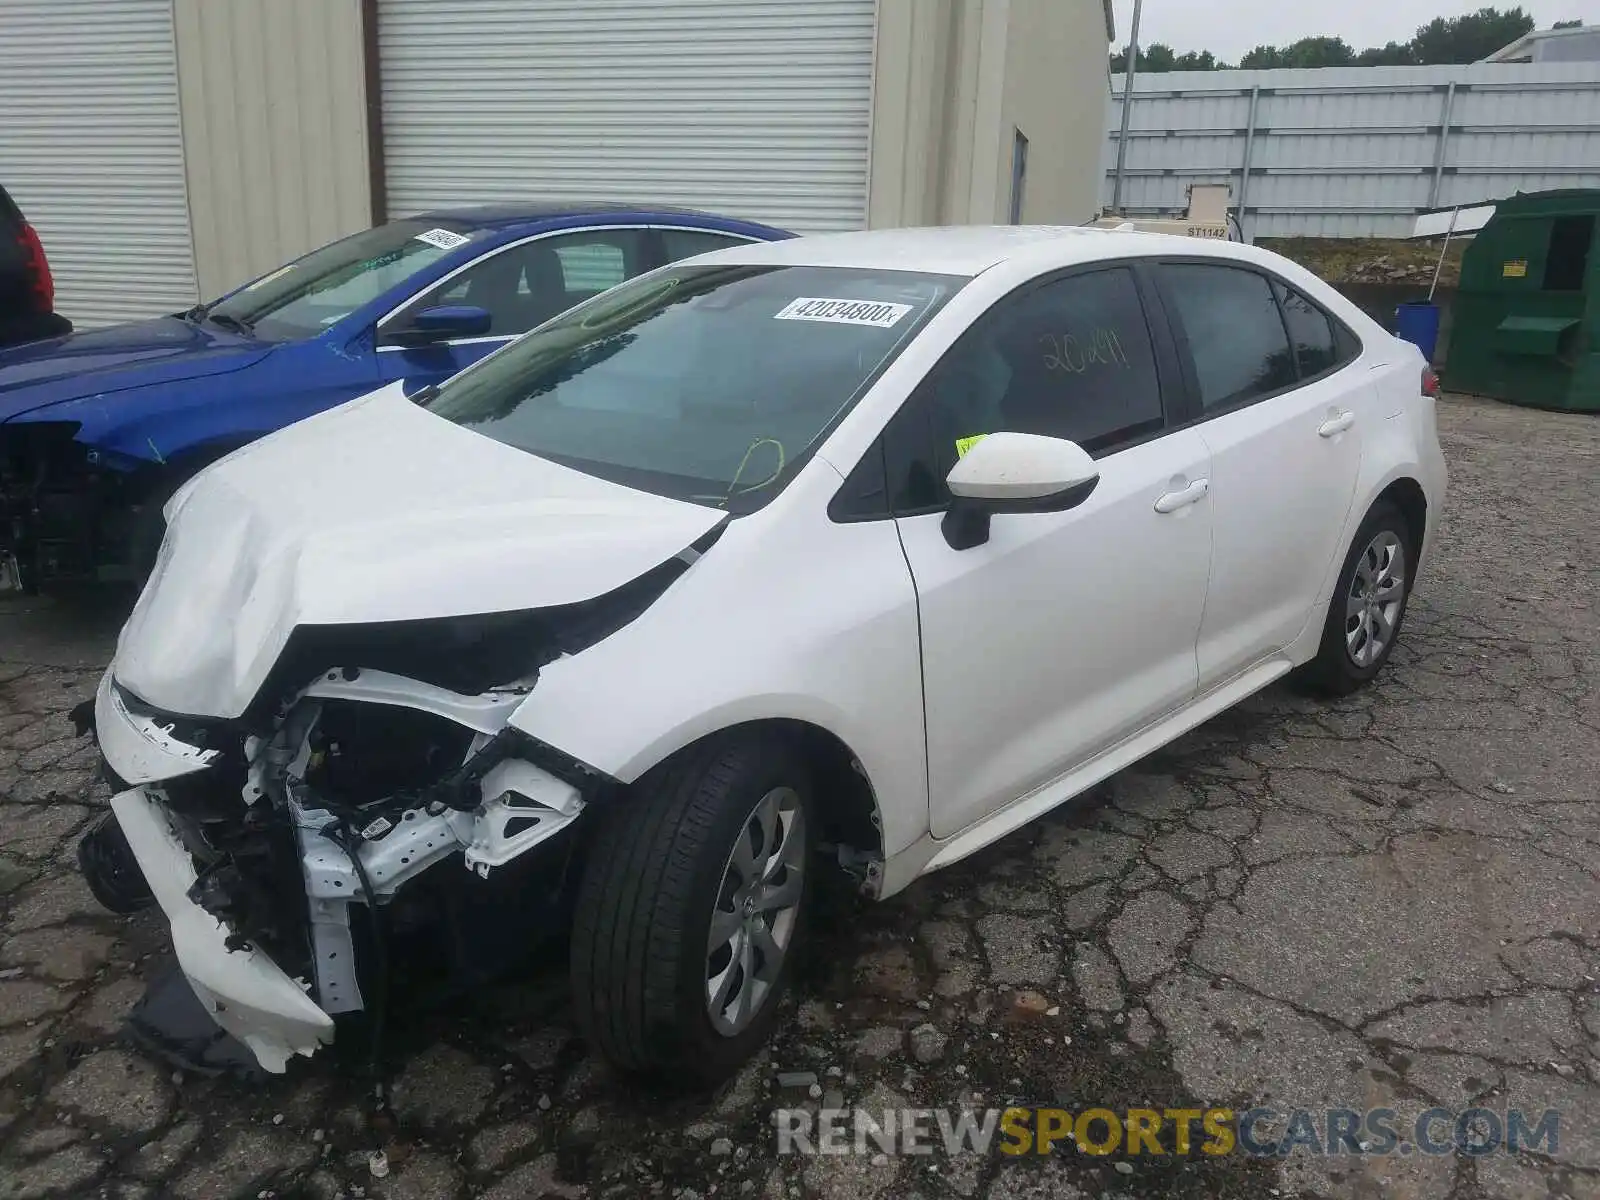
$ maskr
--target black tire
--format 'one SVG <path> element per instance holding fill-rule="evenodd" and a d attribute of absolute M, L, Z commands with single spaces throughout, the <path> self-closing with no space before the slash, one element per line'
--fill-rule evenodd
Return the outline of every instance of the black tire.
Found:
<path fill-rule="evenodd" d="M 114 813 L 107 811 L 97 818 L 81 838 L 76 851 L 80 869 L 91 892 L 99 903 L 109 911 L 121 915 L 133 914 L 151 905 L 154 899 L 148 883 Z"/>
<path fill-rule="evenodd" d="M 714 738 L 678 755 L 647 775 L 603 817 L 588 856 L 572 923 L 571 976 L 577 1021 L 590 1041 L 618 1068 L 678 1086 L 713 1086 L 737 1070 L 767 1039 L 797 957 L 815 865 L 811 860 L 817 826 L 809 772 L 793 746 L 775 734 L 735 733 Z M 761 800 L 777 789 L 793 789 L 801 812 L 801 894 L 778 974 L 747 1026 L 731 1035 L 714 1028 L 707 1000 L 707 948 L 713 909 L 721 900 L 730 855 Z"/>
<path fill-rule="evenodd" d="M 1409 524 L 1398 508 L 1382 500 L 1368 512 L 1349 547 L 1327 610 L 1318 654 L 1296 672 L 1296 681 L 1309 690 L 1332 696 L 1347 695 L 1369 684 L 1387 663 L 1400 636 L 1413 583 L 1417 559 L 1415 541 Z M 1371 661 L 1358 662 L 1353 655 L 1347 636 L 1349 617 L 1347 603 L 1357 585 L 1356 573 L 1364 555 L 1377 538 L 1385 534 L 1392 536 L 1403 550 L 1404 566 L 1398 612 L 1392 620 L 1392 632 Z"/>

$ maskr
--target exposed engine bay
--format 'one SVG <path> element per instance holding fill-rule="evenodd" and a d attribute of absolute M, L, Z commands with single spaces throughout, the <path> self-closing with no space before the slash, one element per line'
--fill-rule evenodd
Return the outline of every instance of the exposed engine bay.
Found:
<path fill-rule="evenodd" d="M 95 729 L 116 795 L 111 816 L 84 839 L 79 858 L 92 890 L 113 911 L 130 911 L 157 900 L 171 921 L 180 964 L 204 1011 L 271 1072 L 333 1038 L 333 1016 L 382 1008 L 392 942 L 412 938 L 445 977 L 468 981 L 492 977 L 526 944 L 516 924 L 557 910 L 578 845 L 562 835 L 615 781 L 508 723 L 536 685 L 541 665 L 591 644 L 635 617 L 699 556 L 692 548 L 625 585 L 593 600 L 546 610 L 359 626 L 297 628 L 251 706 L 238 718 L 196 718 L 154 709 L 107 672 L 91 710 L 76 715 Z M 339 659 L 375 666 L 325 666 Z"/>
<path fill-rule="evenodd" d="M 119 580 L 132 578 L 135 565 L 128 556 L 144 548 L 139 536 L 153 519 L 147 515 L 151 499 L 159 497 L 159 470 L 75 442 L 78 425 L 72 422 L 38 422 L 0 427 L 0 590 L 34 590 L 42 583 L 66 580 Z"/>
<path fill-rule="evenodd" d="M 549 842 L 574 822 L 605 782 L 504 723 L 532 686 L 520 683 L 470 696 L 386 672 L 348 668 L 326 672 L 284 707 L 269 734 L 246 733 L 234 723 L 188 722 L 138 710 L 138 702 L 110 680 L 103 681 L 95 724 L 125 717 L 199 753 L 202 769 L 121 790 L 113 806 L 117 817 L 87 837 L 82 860 L 92 888 L 107 906 L 126 911 L 156 895 L 172 919 L 180 963 L 186 959 L 181 916 L 161 893 L 175 870 L 184 883 L 181 909 L 193 906 L 216 920 L 226 953 L 281 972 L 330 1017 L 369 1008 L 364 982 L 385 971 L 390 938 L 426 928 L 435 936 L 470 907 L 502 898 L 486 884 L 491 874 Z M 227 981 L 208 996 L 205 971 L 183 965 L 216 1023 L 248 1044 L 263 1068 L 281 1071 L 292 1053 L 309 1053 L 333 1035 L 331 1021 L 312 1040 L 275 1030 L 270 1000 L 230 994 Z M 188 860 L 153 878 L 150 845 L 141 846 L 141 830 L 164 832 Z M 473 960 L 471 940 L 449 938 L 439 949 L 465 958 L 444 966 L 455 971 L 493 973 L 486 956 Z M 546 869 L 544 883 L 560 880 Z"/>
<path fill-rule="evenodd" d="M 113 787 L 112 815 L 83 840 L 80 863 L 95 895 L 117 912 L 153 902 L 164 911 L 192 1006 L 270 1072 L 335 1040 L 334 1017 L 362 1013 L 381 1031 L 390 984 L 473 988 L 516 964 L 542 932 L 565 934 L 587 840 L 578 826 L 640 770 L 626 752 L 594 755 L 604 769 L 582 759 L 587 734 L 608 737 L 609 712 L 593 711 L 574 731 L 532 708 L 584 696 L 583 666 L 666 595 L 726 532 L 728 513 L 594 478 L 434 419 L 392 388 L 268 437 L 188 481 L 165 506 L 167 533 L 90 711 L 76 715 L 93 729 Z M 382 447 L 380 471 L 347 470 L 350 445 Z M 635 718 L 624 727 L 637 756 L 662 726 Z M 606 676 L 608 695 L 629 697 L 626 672 Z"/>

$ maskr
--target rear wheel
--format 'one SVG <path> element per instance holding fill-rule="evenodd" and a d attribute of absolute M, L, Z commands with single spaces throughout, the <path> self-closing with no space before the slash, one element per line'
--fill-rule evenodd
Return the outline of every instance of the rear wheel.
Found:
<path fill-rule="evenodd" d="M 680 1082 L 715 1084 L 738 1068 L 767 1039 L 803 929 L 816 824 L 806 765 L 787 742 L 773 735 L 738 733 L 716 738 L 677 757 L 640 780 L 632 797 L 609 812 L 591 850 L 573 921 L 572 974 L 576 1014 L 587 1035 L 610 1060 L 625 1069 Z"/>
<path fill-rule="evenodd" d="M 1329 605 L 1318 655 L 1301 670 L 1300 678 L 1312 688 L 1334 695 L 1348 694 L 1368 684 L 1388 661 L 1400 632 L 1406 610 L 1416 559 L 1409 525 L 1400 511 L 1385 501 L 1372 508 L 1354 538 Z"/>

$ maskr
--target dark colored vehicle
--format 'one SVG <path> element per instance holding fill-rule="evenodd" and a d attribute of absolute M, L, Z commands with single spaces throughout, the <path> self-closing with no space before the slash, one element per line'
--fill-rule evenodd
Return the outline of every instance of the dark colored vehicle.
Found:
<path fill-rule="evenodd" d="M 72 331 L 71 323 L 54 312 L 54 282 L 42 244 L 37 233 L 4 188 L 0 186 L 0 348 L 61 336 Z"/>
<path fill-rule="evenodd" d="M 60 337 L 0 353 L 0 589 L 34 589 L 54 581 L 140 579 L 154 560 L 164 529 L 161 508 L 180 485 L 217 459 L 288 424 L 398 381 L 409 395 L 442 381 L 500 346 L 597 293 L 660 265 L 741 243 L 793 237 L 780 229 L 688 210 L 593 204 L 496 206 L 438 211 L 386 224 L 331 243 L 214 301 L 181 314 Z"/>

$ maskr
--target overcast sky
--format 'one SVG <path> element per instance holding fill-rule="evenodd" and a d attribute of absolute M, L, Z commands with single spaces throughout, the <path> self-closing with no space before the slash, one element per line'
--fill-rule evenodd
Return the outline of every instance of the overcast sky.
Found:
<path fill-rule="evenodd" d="M 1178 51 L 1211 49 L 1219 58 L 1233 62 L 1257 44 L 1283 45 L 1307 36 L 1339 36 L 1357 50 L 1410 39 L 1417 28 L 1437 16 L 1453 16 L 1477 10 L 1491 0 L 1341 0 L 1337 3 L 1296 3 L 1291 0 L 1143 0 L 1140 35 L 1141 46 L 1163 41 Z M 1536 28 L 1546 29 L 1559 20 L 1600 21 L 1600 0 L 1521 0 L 1521 7 L 1535 16 Z M 1114 0 L 1118 45 L 1124 48 L 1130 35 L 1133 0 Z M 1497 8 L 1517 7 L 1515 3 L 1499 2 Z"/>

